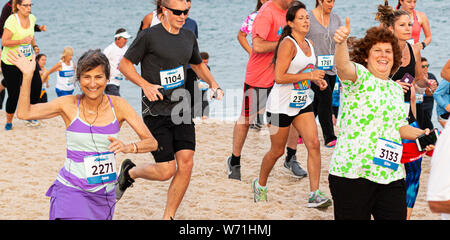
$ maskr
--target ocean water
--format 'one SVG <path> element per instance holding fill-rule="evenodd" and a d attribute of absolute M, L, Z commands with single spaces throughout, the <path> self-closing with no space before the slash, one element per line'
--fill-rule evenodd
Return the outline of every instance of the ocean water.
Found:
<path fill-rule="evenodd" d="M 59 59 L 64 47 L 69 45 L 75 49 L 75 59 L 81 56 L 87 49 L 103 49 L 113 42 L 116 29 L 122 27 L 127 29 L 129 33 L 135 37 L 143 17 L 156 8 L 152 0 L 78 0 L 72 1 L 50 0 L 35 0 L 32 11 L 37 18 L 37 23 L 41 25 L 47 25 L 47 32 L 36 33 L 36 39 L 42 53 L 46 54 L 48 58 L 46 68 L 50 69 Z M 241 109 L 242 91 L 248 55 L 237 42 L 237 33 L 243 21 L 255 8 L 256 0 L 192 0 L 192 5 L 190 17 L 197 22 L 199 29 L 199 46 L 201 51 L 207 51 L 210 55 L 210 66 L 214 77 L 226 94 L 224 101 L 211 101 L 211 114 L 213 118 L 233 120 L 237 117 Z M 426 13 L 430 21 L 433 39 L 431 44 L 421 54 L 429 59 L 430 66 L 430 72 L 434 73 L 441 81 L 440 72 L 446 60 L 450 58 L 449 43 L 450 29 L 449 24 L 450 0 L 418 0 L 416 9 Z M 344 22 L 346 16 L 351 18 L 352 35 L 362 37 L 367 29 L 378 24 L 374 19 L 378 4 L 384 3 L 382 0 L 337 0 L 333 11 L 339 15 Z M 128 81 L 124 81 L 121 86 L 121 94 L 140 113 L 140 88 Z M 50 78 L 49 100 L 56 97 L 54 89 L 57 74 L 53 74 Z M 314 7 L 315 0 L 303 1 L 309 10 Z M 391 5 L 397 4 L 397 0 L 390 0 Z M 138 73 L 141 67 L 137 67 Z"/>

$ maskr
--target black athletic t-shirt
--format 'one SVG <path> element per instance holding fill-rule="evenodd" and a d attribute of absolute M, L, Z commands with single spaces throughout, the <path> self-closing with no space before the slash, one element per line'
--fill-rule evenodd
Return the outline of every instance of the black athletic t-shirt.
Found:
<path fill-rule="evenodd" d="M 174 75 L 163 75 L 174 77 L 173 81 L 180 81 L 180 74 L 174 74 L 184 72 L 184 82 L 186 81 L 187 69 L 187 64 L 198 64 L 202 63 L 196 38 L 193 32 L 182 28 L 178 34 L 171 34 L 160 24 L 153 27 L 142 30 L 130 46 L 124 56 L 134 64 L 141 64 L 141 76 L 147 81 L 152 84 L 162 85 L 168 85 L 167 79 L 163 79 L 163 84 L 161 80 L 161 72 Z M 166 116 L 177 115 L 182 111 L 190 110 L 190 99 L 185 98 L 186 92 L 184 83 L 177 82 L 175 86 L 168 86 L 164 91 L 164 99 L 154 102 L 149 102 L 142 90 L 142 113 L 143 117 L 150 115 L 154 116 L 159 115 Z M 173 107 L 183 102 L 183 107 L 177 108 L 177 112 L 172 113 Z"/>

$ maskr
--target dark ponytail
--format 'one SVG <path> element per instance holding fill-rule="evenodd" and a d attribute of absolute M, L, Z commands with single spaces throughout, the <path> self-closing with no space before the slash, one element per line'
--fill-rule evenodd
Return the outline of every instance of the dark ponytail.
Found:
<path fill-rule="evenodd" d="M 260 11 L 258 10 L 262 7 L 263 3 L 262 5 L 261 0 L 257 0 L 257 4 L 255 10 L 256 11 Z"/>
<path fill-rule="evenodd" d="M 401 6 L 400 0 L 398 0 L 398 4 L 397 5 L 396 10 L 398 10 L 402 7 Z"/>
<path fill-rule="evenodd" d="M 292 29 L 289 25 L 288 22 L 293 22 L 295 19 L 296 13 L 301 9 L 305 9 L 306 11 L 306 7 L 302 2 L 298 1 L 293 1 L 295 2 L 292 2 L 286 14 L 286 26 L 284 27 L 276 47 L 272 61 L 272 64 L 275 65 L 277 59 L 279 47 L 284 38 L 292 34 Z"/>

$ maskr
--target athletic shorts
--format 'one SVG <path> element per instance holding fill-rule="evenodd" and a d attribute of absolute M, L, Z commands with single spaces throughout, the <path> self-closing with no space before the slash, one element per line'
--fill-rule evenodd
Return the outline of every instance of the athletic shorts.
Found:
<path fill-rule="evenodd" d="M 56 93 L 58 97 L 69 95 L 72 95 L 74 91 L 74 90 L 67 91 L 58 89 L 59 88 L 55 88 Z"/>
<path fill-rule="evenodd" d="M 296 117 L 302 114 L 310 112 L 314 112 L 313 111 L 312 103 L 305 108 L 301 110 L 300 111 L 297 115 L 293 116 L 290 116 L 286 114 L 273 113 L 267 112 L 267 119 L 268 123 L 274 126 L 281 127 L 289 127 Z"/>
<path fill-rule="evenodd" d="M 253 87 L 245 83 L 244 84 L 244 95 L 241 115 L 247 117 L 249 117 L 257 114 L 258 112 L 266 107 L 266 103 L 272 87 L 266 88 Z"/>
<path fill-rule="evenodd" d="M 195 125 L 191 120 L 191 123 L 189 124 L 182 123 L 177 125 L 173 123 L 170 116 L 144 116 L 144 122 L 158 143 L 158 150 L 151 152 L 157 163 L 162 162 L 166 162 L 170 161 L 175 160 L 175 153 L 181 150 L 190 150 L 195 151 L 196 142 L 195 133 Z"/>
<path fill-rule="evenodd" d="M 439 120 L 443 121 L 447 121 L 449 119 L 450 113 L 447 113 L 443 114 L 439 116 Z"/>

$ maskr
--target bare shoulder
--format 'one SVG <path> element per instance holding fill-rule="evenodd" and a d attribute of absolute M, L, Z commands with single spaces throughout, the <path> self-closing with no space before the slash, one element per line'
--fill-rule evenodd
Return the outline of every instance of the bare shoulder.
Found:
<path fill-rule="evenodd" d="M 123 119 L 127 116 L 128 116 L 130 112 L 135 111 L 133 107 L 130 105 L 128 101 L 123 98 L 122 97 L 109 95 L 114 108 L 118 118 L 122 120 Z"/>
<path fill-rule="evenodd" d="M 152 22 L 153 16 L 153 12 L 150 13 L 144 16 L 143 20 L 142 20 L 144 24 L 148 24 Z"/>

